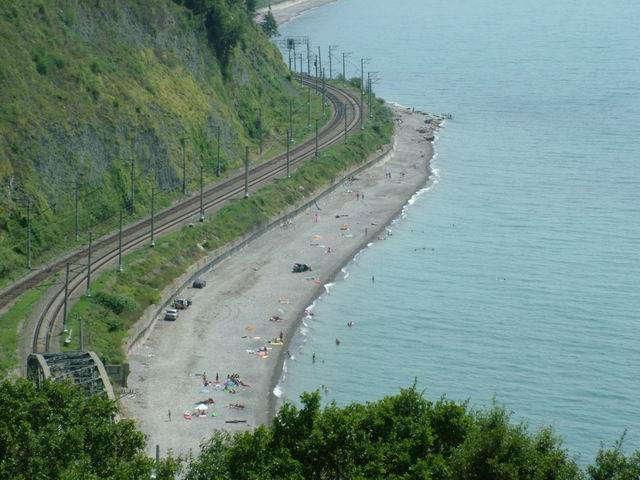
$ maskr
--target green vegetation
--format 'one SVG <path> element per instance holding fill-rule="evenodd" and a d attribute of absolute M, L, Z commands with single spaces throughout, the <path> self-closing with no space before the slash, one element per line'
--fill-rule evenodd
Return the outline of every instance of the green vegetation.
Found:
<path fill-rule="evenodd" d="M 365 123 L 365 129 L 350 137 L 348 143 L 336 145 L 322 152 L 318 159 L 308 162 L 292 174 L 291 178 L 279 180 L 255 193 L 248 199 L 234 200 L 202 224 L 192 228 L 188 227 L 161 238 L 153 250 L 142 249 L 125 256 L 125 272 L 112 271 L 101 274 L 93 284 L 91 298 L 83 298 L 69 311 L 70 325 L 73 332 L 79 332 L 79 319 L 82 319 L 85 342 L 84 348 L 97 352 L 105 364 L 121 363 L 126 357 L 121 347 L 129 329 L 147 307 L 160 302 L 159 292 L 188 269 L 196 261 L 233 240 L 266 224 L 277 215 L 337 177 L 348 168 L 364 161 L 368 155 L 390 140 L 393 128 L 392 112 L 378 100 L 374 104 L 373 117 Z M 74 335 L 71 344 L 64 348 L 78 349 L 78 336 Z"/>
<path fill-rule="evenodd" d="M 263 19 L 261 23 L 261 26 L 263 30 L 268 37 L 273 37 L 279 35 L 277 22 L 276 22 L 275 18 L 270 10 L 268 10 Z"/>
<path fill-rule="evenodd" d="M 120 209 L 134 209 L 136 218 L 149 212 L 151 186 L 157 185 L 159 207 L 167 205 L 181 195 L 183 153 L 186 158 L 187 182 L 190 192 L 197 188 L 200 165 L 204 163 L 206 182 L 214 178 L 218 144 L 217 131 L 221 129 L 222 173 L 241 165 L 245 144 L 255 150 L 261 138 L 266 146 L 284 142 L 290 99 L 295 105 L 294 128 L 300 131 L 306 124 L 306 91 L 292 82 L 277 50 L 251 19 L 250 4 L 233 0 L 180 1 L 158 0 L 149 3 L 126 0 L 111 2 L 78 2 L 74 0 L 37 0 L 22 2 L 0 2 L 0 254 L 0 287 L 26 272 L 28 203 L 32 205 L 33 264 L 38 266 L 62 251 L 86 242 L 90 228 L 96 235 L 114 229 Z M 80 185 L 80 242 L 75 239 L 75 181 Z M 131 165 L 133 161 L 135 200 L 131 206 Z"/>
<path fill-rule="evenodd" d="M 514 424 L 505 408 L 495 405 L 486 410 L 473 410 L 465 403 L 457 403 L 444 398 L 431 402 L 413 387 L 374 402 L 353 403 L 341 409 L 332 403 L 322 408 L 319 392 L 303 395 L 301 409 L 285 403 L 271 424 L 233 435 L 218 431 L 202 444 L 202 452 L 196 457 L 163 459 L 157 465 L 144 453 L 145 439 L 130 420 L 114 420 L 117 409 L 115 404 L 103 398 L 85 396 L 72 385 L 45 382 L 39 390 L 25 380 L 0 382 L 0 478 L 25 479 L 151 479 L 220 480 L 327 480 L 331 479 L 380 480 L 637 480 L 640 475 L 640 450 L 627 456 L 622 450 L 622 439 L 607 451 L 602 447 L 593 464 L 582 471 L 563 447 L 560 440 L 548 426 L 532 433 L 525 423 Z"/>
<path fill-rule="evenodd" d="M 136 429 L 133 421 L 127 420 L 113 421 L 118 409 L 114 403 L 98 396 L 88 397 L 69 384 L 47 382 L 39 389 L 29 382 L 21 379 L 14 382 L 6 381 L 0 383 L 0 478 L 17 480 L 82 479 L 150 479 L 155 464 L 144 452 L 145 436 Z M 175 463 L 171 460 L 160 462 L 157 479 L 174 478 Z"/>
<path fill-rule="evenodd" d="M 39 299 L 41 295 L 47 288 L 46 286 L 41 286 L 30 290 L 17 301 L 10 310 L 0 317 L 0 378 L 7 376 L 7 374 L 17 367 L 17 352 L 18 330 L 21 321 L 28 317 L 34 305 Z"/>

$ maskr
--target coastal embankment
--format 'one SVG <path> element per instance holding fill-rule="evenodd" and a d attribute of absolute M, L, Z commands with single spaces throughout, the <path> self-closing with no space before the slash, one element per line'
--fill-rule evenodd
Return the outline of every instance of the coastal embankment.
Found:
<path fill-rule="evenodd" d="M 269 421 L 277 404 L 273 390 L 280 377 L 289 342 L 298 327 L 307 306 L 324 291 L 324 287 L 357 252 L 376 239 L 385 237 L 385 228 L 399 213 L 410 197 L 427 182 L 430 172 L 429 163 L 433 153 L 425 123 L 431 121 L 424 115 L 396 107 L 395 112 L 396 129 L 392 148 L 386 155 L 372 155 L 370 167 L 349 175 L 320 196 L 312 206 L 289 221 L 267 232 L 245 249 L 224 261 L 202 278 L 208 282 L 204 289 L 186 289 L 181 295 L 193 300 L 193 306 L 182 312 L 176 322 L 159 322 L 146 340 L 130 353 L 131 372 L 129 383 L 132 393 L 122 399 L 123 413 L 136 421 L 149 438 L 150 452 L 158 444 L 163 452 L 171 448 L 176 454 L 193 450 L 216 429 L 235 431 L 255 427 Z M 238 375 L 244 385 L 224 385 L 228 375 Z M 294 262 L 310 266 L 312 271 L 292 273 Z M 193 416 L 197 404 L 207 404 L 202 416 Z M 429 123 L 437 127 L 438 120 Z M 282 336 L 284 342 L 274 341 Z"/>

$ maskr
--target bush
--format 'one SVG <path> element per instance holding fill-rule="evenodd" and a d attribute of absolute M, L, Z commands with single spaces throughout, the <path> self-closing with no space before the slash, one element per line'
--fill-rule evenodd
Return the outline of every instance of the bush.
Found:
<path fill-rule="evenodd" d="M 110 310 L 117 315 L 119 315 L 126 311 L 133 311 L 137 309 L 139 305 L 133 298 L 123 294 L 104 292 L 100 292 L 95 295 L 95 301 Z"/>

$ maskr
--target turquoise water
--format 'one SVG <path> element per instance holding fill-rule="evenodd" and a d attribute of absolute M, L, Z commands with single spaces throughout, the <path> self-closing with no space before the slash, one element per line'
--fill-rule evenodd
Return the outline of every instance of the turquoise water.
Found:
<path fill-rule="evenodd" d="M 326 399 L 344 403 L 380 398 L 412 383 L 414 376 L 432 399 L 443 394 L 482 407 L 495 398 L 533 426 L 552 424 L 581 463 L 590 462 L 601 443 L 611 444 L 628 428 L 626 450 L 640 448 L 640 58 L 637 27 L 640 23 L 640 3 L 634 1 L 603 2 L 570 0 L 529 2 L 498 0 L 447 2 L 428 0 L 340 0 L 334 4 L 315 10 L 280 29 L 284 35 L 309 35 L 315 45 L 336 44 L 354 54 L 348 66 L 348 76 L 357 76 L 360 55 L 373 59 L 367 68 L 381 73 L 375 90 L 388 100 L 433 112 L 453 113 L 437 143 L 437 183 L 406 210 L 406 217 L 393 225 L 393 236 L 366 249 L 346 269 L 349 278 L 341 279 L 315 304 L 315 315 L 299 333 L 282 387 L 285 398 L 294 399 L 302 392 L 328 385 Z"/>

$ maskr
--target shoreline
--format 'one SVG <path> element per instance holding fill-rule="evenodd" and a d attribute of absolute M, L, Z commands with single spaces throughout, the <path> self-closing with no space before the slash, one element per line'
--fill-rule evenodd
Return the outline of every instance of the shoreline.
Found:
<path fill-rule="evenodd" d="M 193 306 L 182 312 L 176 322 L 158 321 L 148 338 L 134 348 L 129 357 L 131 368 L 129 383 L 132 393 L 122 399 L 123 415 L 137 421 L 139 428 L 149 436 L 149 452 L 157 445 L 180 454 L 197 449 L 201 440 L 209 438 L 214 428 L 233 432 L 251 429 L 271 421 L 279 400 L 272 392 L 281 379 L 286 350 L 301 324 L 304 310 L 323 293 L 325 284 L 331 282 L 356 255 L 382 234 L 388 225 L 399 216 L 412 196 L 426 186 L 431 174 L 432 145 L 425 135 L 425 115 L 396 107 L 394 113 L 396 128 L 392 150 L 384 155 L 376 154 L 347 177 L 357 177 L 353 182 L 343 180 L 320 192 L 314 206 L 297 215 L 290 224 L 272 229 L 204 275 L 208 283 L 203 290 L 186 289 L 178 295 L 193 299 Z M 250 387 L 238 387 L 235 394 L 224 391 L 217 385 L 203 388 L 200 376 L 206 371 L 209 379 L 237 372 Z M 211 410 L 217 415 L 188 420 L 181 415 L 208 397 L 216 401 Z M 313 272 L 291 274 L 291 265 L 296 262 L 312 265 Z M 253 352 L 264 345 L 270 348 L 268 358 L 257 357 Z M 266 341 L 278 337 L 281 331 L 285 338 L 284 346 L 271 345 Z M 231 404 L 244 404 L 242 409 L 229 408 Z M 276 322 L 269 320 L 274 314 L 282 318 Z M 392 172 L 393 180 L 386 178 L 386 171 Z"/>
<path fill-rule="evenodd" d="M 297 17 L 306 13 L 309 11 L 331 3 L 335 3 L 338 0 L 285 0 L 271 5 L 271 11 L 279 27 L 280 26 L 293 20 Z M 265 13 L 269 10 L 269 7 L 260 8 L 256 13 L 259 21 Z"/>
<path fill-rule="evenodd" d="M 287 335 L 283 348 L 280 353 L 276 367 L 273 372 L 271 381 L 267 424 L 271 423 L 277 413 L 279 407 L 286 399 L 275 395 L 275 390 L 281 382 L 286 359 L 284 352 L 290 350 L 290 345 L 301 326 L 306 315 L 306 310 L 315 303 L 327 292 L 326 285 L 330 283 L 335 283 L 339 274 L 363 251 L 371 246 L 376 240 L 381 241 L 380 237 L 395 221 L 399 219 L 413 197 L 426 188 L 433 176 L 433 169 L 431 163 L 434 159 L 435 151 L 431 143 L 430 154 L 426 162 L 426 174 L 424 178 L 423 186 L 409 194 L 393 213 L 389 215 L 386 221 L 377 226 L 370 236 L 363 239 L 353 254 L 345 261 L 335 266 L 324 282 L 316 288 L 313 294 L 308 297 L 307 306 L 297 311 L 295 317 L 296 319 Z M 375 167 L 379 160 L 366 165 L 366 169 Z M 394 134 L 394 144 L 396 139 Z"/>

